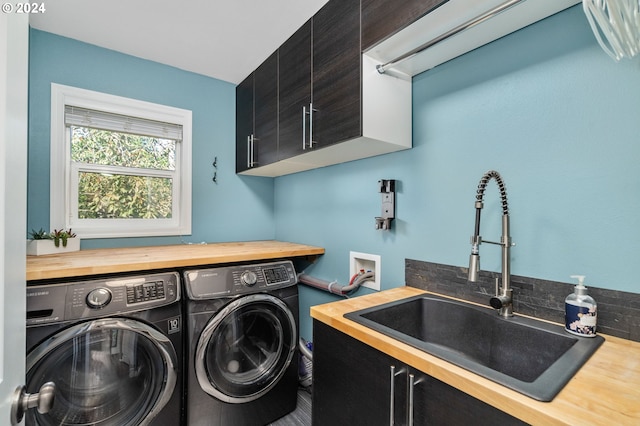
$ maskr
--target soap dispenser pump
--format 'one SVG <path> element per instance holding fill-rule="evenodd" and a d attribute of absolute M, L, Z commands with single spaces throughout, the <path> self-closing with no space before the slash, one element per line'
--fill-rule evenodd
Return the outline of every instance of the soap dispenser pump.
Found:
<path fill-rule="evenodd" d="M 586 337 L 595 337 L 596 333 L 597 313 L 597 306 L 595 300 L 587 294 L 587 289 L 584 285 L 585 276 L 579 275 L 572 275 L 571 278 L 576 278 L 578 282 L 573 293 L 566 297 L 565 302 L 565 329 L 569 332 L 576 335 Z"/>

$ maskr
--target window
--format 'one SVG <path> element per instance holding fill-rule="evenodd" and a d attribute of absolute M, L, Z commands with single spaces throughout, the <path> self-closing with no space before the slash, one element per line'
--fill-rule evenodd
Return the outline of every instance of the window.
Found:
<path fill-rule="evenodd" d="M 65 86 L 52 83 L 51 128 L 51 229 L 63 227 L 72 228 L 81 238 L 97 238 L 184 235 L 191 234 L 191 111 Z"/>

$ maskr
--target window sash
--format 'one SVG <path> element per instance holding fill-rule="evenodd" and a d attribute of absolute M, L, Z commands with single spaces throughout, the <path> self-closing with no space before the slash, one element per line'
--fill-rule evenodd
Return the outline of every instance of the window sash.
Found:
<path fill-rule="evenodd" d="M 183 137 L 182 130 L 182 125 L 151 120 L 143 118 L 127 116 L 108 112 L 90 109 L 71 105 L 65 105 L 64 122 L 66 127 L 73 126 L 82 127 L 86 127 L 117 132 L 156 137 L 162 139 L 169 139 L 177 141 L 181 141 Z"/>
<path fill-rule="evenodd" d="M 90 227 L 98 233 L 102 230 L 114 236 L 118 234 L 112 230 L 126 223 L 135 224 L 140 232 L 154 230 L 159 227 L 176 226 L 180 223 L 180 214 L 179 203 L 180 197 L 179 178 L 176 171 L 132 168 L 112 166 L 97 165 L 73 162 L 71 166 L 70 198 L 69 200 L 70 206 L 69 227 L 80 230 Z M 167 219 L 123 218 L 108 219 L 104 218 L 94 219 L 82 219 L 78 218 L 79 178 L 81 173 L 109 173 L 114 174 L 163 178 L 171 178 L 172 186 L 172 217 Z"/>

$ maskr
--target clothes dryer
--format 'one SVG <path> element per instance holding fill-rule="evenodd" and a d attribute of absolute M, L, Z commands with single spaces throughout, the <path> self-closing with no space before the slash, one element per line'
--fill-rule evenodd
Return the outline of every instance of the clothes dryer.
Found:
<path fill-rule="evenodd" d="M 174 426 L 183 424 L 182 405 L 183 386 L 182 373 L 182 359 L 183 345 L 179 273 L 173 272 L 134 276 L 124 276 L 32 286 L 27 286 L 27 329 L 26 384 L 28 393 L 36 392 L 45 382 L 54 382 L 56 388 L 52 410 L 45 414 L 30 409 L 26 414 L 26 425 Z"/>
<path fill-rule="evenodd" d="M 291 260 L 258 264 L 229 266 L 185 271 L 183 279 L 185 290 L 185 325 L 187 337 L 187 423 L 191 426 L 213 426 L 217 425 L 258 426 L 267 424 L 293 411 L 296 407 L 298 382 L 298 298 L 297 277 Z"/>

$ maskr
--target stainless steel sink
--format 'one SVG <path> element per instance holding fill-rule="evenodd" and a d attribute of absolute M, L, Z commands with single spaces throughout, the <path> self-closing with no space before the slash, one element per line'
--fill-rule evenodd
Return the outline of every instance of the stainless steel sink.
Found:
<path fill-rule="evenodd" d="M 565 332 L 563 327 L 523 317 L 504 318 L 489 309 L 432 295 L 421 295 L 346 314 L 347 318 L 510 388 L 540 401 L 551 401 L 604 341 L 603 337 L 584 338 L 571 335 Z"/>

